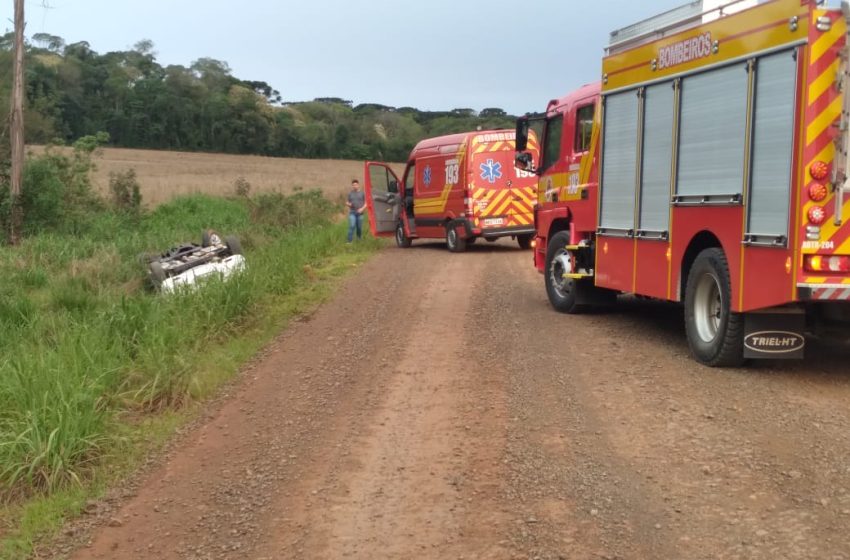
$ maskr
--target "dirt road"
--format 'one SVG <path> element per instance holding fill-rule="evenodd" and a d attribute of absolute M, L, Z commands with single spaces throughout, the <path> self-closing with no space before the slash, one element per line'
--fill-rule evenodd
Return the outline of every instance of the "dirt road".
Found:
<path fill-rule="evenodd" d="M 807 361 L 762 363 L 750 369 L 716 370 L 700 367 L 687 356 L 681 312 L 676 306 L 627 300 L 612 312 L 570 317 L 551 311 L 529 255 L 504 242 L 474 245 L 467 254 L 451 254 L 438 244 L 385 250 L 347 282 L 337 297 L 281 335 L 200 428 L 185 436 L 178 449 L 90 534 L 72 558 L 299 559 L 517 558 L 702 559 L 850 559 L 850 347 L 812 342 Z"/>

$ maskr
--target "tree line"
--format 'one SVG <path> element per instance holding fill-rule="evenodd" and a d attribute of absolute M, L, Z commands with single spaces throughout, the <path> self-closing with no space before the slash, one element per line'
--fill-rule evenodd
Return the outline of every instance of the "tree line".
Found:
<path fill-rule="evenodd" d="M 60 37 L 38 32 L 27 42 L 25 61 L 26 101 L 26 142 L 32 144 L 71 143 L 82 137 L 107 132 L 113 147 L 215 152 L 313 158 L 405 160 L 412 146 L 422 138 L 483 128 L 513 128 L 515 118 L 497 107 L 477 111 L 463 107 L 445 111 L 421 111 L 412 107 L 394 107 L 373 103 L 354 105 L 344 98 L 328 97 L 302 102 L 285 102 L 281 93 L 265 81 L 235 78 L 226 62 L 202 57 L 188 66 L 158 64 L 152 41 L 141 40 L 130 50 L 99 54 L 85 41 L 68 44 Z M 6 115 L 11 91 L 13 33 L 0 37 L 0 95 Z"/>

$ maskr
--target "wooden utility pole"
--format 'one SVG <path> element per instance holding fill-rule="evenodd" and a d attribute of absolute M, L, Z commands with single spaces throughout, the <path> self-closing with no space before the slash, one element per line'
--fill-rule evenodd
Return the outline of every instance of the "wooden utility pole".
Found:
<path fill-rule="evenodd" d="M 21 201 L 22 174 L 24 162 L 24 132 L 23 109 L 23 76 L 24 54 L 24 0 L 14 0 L 14 9 L 15 41 L 12 97 L 10 121 L 11 161 L 11 174 L 10 197 L 11 207 L 9 244 L 16 245 L 20 242 L 21 228 L 23 219 Z"/>

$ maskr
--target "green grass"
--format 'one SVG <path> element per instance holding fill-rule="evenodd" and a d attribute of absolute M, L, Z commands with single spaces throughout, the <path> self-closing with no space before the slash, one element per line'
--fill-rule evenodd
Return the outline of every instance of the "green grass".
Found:
<path fill-rule="evenodd" d="M 75 236 L 47 233 L 28 238 L 21 247 L 0 249 L 0 271 L 7 280 L 0 288 L 0 439 L 0 494 L 7 505 L 0 521 L 5 528 L 0 551 L 4 558 L 26 557 L 34 544 L 56 530 L 64 519 L 80 511 L 85 501 L 131 470 L 144 455 L 165 440 L 173 427 L 191 416 L 195 404 L 211 394 L 284 325 L 287 318 L 314 306 L 329 294 L 334 281 L 382 245 L 371 238 L 352 246 L 344 245 L 345 224 L 326 221 L 330 207 L 308 196 L 303 200 L 282 200 L 277 212 L 260 211 L 248 201 L 194 196 L 176 201 L 140 218 L 105 212 L 93 218 L 84 234 Z M 146 270 L 137 260 L 140 253 L 161 251 L 180 241 L 199 241 L 202 229 L 212 226 L 221 233 L 240 236 L 249 268 L 226 282 L 212 281 L 199 290 L 166 296 L 149 291 L 142 280 Z M 274 209 L 274 199 L 264 205 Z"/>

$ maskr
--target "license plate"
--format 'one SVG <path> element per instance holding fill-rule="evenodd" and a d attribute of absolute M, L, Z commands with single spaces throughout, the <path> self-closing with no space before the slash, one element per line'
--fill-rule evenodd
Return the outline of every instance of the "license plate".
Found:
<path fill-rule="evenodd" d="M 485 218 L 484 221 L 484 226 L 500 226 L 504 224 L 504 218 Z"/>

